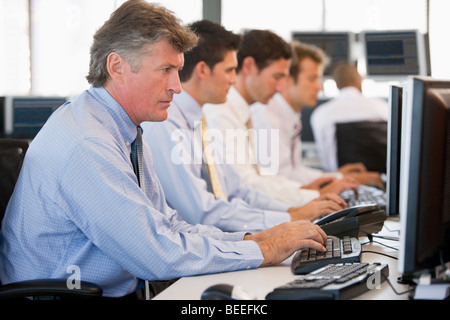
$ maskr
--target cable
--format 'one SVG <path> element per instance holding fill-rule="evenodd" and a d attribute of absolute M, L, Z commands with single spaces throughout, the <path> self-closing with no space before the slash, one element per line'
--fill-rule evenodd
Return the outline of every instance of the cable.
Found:
<path fill-rule="evenodd" d="M 387 276 L 385 276 L 385 280 L 386 280 L 393 291 L 396 295 L 403 295 L 414 291 L 414 288 L 409 289 L 403 292 L 397 292 L 397 291 L 392 284 Z"/>
<path fill-rule="evenodd" d="M 390 258 L 396 260 L 398 260 L 398 258 L 387 254 L 375 251 L 367 250 L 363 250 L 365 251 L 361 251 L 361 253 L 370 253 L 379 254 Z"/>
<path fill-rule="evenodd" d="M 372 235 L 372 237 L 374 237 L 387 240 L 395 241 L 399 241 L 399 238 L 397 237 L 384 236 L 376 235 Z"/>
<path fill-rule="evenodd" d="M 391 249 L 396 251 L 400 250 L 399 249 L 385 244 L 381 242 L 377 241 L 373 241 L 371 242 L 376 243 Z"/>
<path fill-rule="evenodd" d="M 400 233 L 400 229 L 397 229 L 393 230 L 389 229 L 389 227 L 385 225 L 382 226 L 387 229 L 389 232 L 393 232 Z"/>
<path fill-rule="evenodd" d="M 393 291 L 396 295 L 403 295 L 411 292 L 414 291 L 414 288 L 406 290 L 407 291 L 402 292 L 398 292 L 392 284 L 388 277 L 386 276 L 385 275 L 385 280 L 386 280 Z M 368 250 L 363 250 L 365 251 L 361 251 L 361 253 L 372 253 L 382 255 L 390 258 L 396 260 L 399 258 L 391 256 L 387 254 L 380 252 Z M 381 242 L 380 244 L 382 244 Z"/>
<path fill-rule="evenodd" d="M 403 292 L 398 292 L 392 284 L 388 277 L 386 276 L 384 276 L 389 285 L 393 291 L 396 295 L 401 295 L 409 293 L 413 291 L 415 289 L 409 289 Z M 379 254 L 390 258 L 396 260 L 399 258 L 391 256 L 384 253 L 374 251 L 366 250 L 365 251 L 361 251 L 361 253 L 370 253 Z"/>
<path fill-rule="evenodd" d="M 361 244 L 362 245 L 366 245 L 370 243 L 376 243 L 391 249 L 397 251 L 398 251 L 398 248 L 397 248 L 390 246 L 378 241 L 374 241 L 373 238 L 374 236 L 370 234 L 370 236 L 368 233 L 367 237 L 369 238 L 369 241 Z M 392 239 L 388 239 L 386 240 L 390 240 Z"/>

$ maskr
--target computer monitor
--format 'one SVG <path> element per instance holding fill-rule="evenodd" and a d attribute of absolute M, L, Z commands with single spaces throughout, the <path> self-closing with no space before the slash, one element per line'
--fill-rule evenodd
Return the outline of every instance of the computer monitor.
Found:
<path fill-rule="evenodd" d="M 387 172 L 386 195 L 386 212 L 390 215 L 399 215 L 399 209 L 400 161 L 401 141 L 402 108 L 403 90 L 402 86 L 396 85 L 391 85 L 389 89 L 389 96 L 388 98 L 389 110 L 387 140 L 387 157 L 386 164 Z"/>
<path fill-rule="evenodd" d="M 15 96 L 10 96 L 5 98 L 4 115 L 4 126 L 5 136 L 18 139 L 33 139 L 53 112 L 53 111 L 66 102 L 66 97 L 35 97 L 25 96 L 21 97 Z"/>
<path fill-rule="evenodd" d="M 403 88 L 401 160 L 400 183 L 400 201 L 399 205 L 401 230 L 400 229 L 399 270 L 404 276 L 432 270 L 446 262 L 450 261 L 450 114 L 450 81 L 433 79 L 429 77 L 410 77 Z"/>
<path fill-rule="evenodd" d="M 354 36 L 349 32 L 294 32 L 292 34 L 292 39 L 295 40 L 318 47 L 323 50 L 330 59 L 330 64 L 324 69 L 324 75 L 331 75 L 333 68 L 337 62 L 344 61 L 351 62 L 351 48 Z"/>
<path fill-rule="evenodd" d="M 3 97 L 0 97 L 0 138 L 6 137 L 5 136 L 5 97 L 1 96 Z"/>
<path fill-rule="evenodd" d="M 427 59 L 426 48 L 423 36 L 416 30 L 404 30 L 402 31 L 367 31 L 361 33 L 361 37 L 365 55 L 367 76 L 398 77 L 404 77 L 418 75 L 424 76 L 427 75 Z"/>

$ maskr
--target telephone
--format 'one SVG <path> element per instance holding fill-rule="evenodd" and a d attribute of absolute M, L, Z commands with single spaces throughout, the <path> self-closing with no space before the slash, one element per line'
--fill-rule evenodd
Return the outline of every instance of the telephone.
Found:
<path fill-rule="evenodd" d="M 327 235 L 334 236 L 341 238 L 345 236 L 356 237 L 379 232 L 383 226 L 385 219 L 386 221 L 387 216 L 386 212 L 380 209 L 378 205 L 374 204 L 367 204 L 350 207 L 330 214 L 316 221 L 315 224 L 319 225 L 327 234 Z"/>

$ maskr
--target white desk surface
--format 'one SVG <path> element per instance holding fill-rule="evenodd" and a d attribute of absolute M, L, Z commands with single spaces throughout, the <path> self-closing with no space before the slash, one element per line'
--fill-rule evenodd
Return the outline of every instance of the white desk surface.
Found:
<path fill-rule="evenodd" d="M 237 285 L 259 300 L 264 300 L 266 295 L 276 287 L 283 285 L 291 281 L 295 280 L 296 276 L 291 271 L 290 267 L 291 257 L 279 265 L 248 270 L 181 278 L 168 288 L 152 299 L 157 300 L 199 300 L 203 291 L 213 285 L 222 283 L 226 284 Z M 389 279 L 391 283 L 395 288 L 397 292 L 404 292 L 409 288 L 396 282 L 399 275 L 397 268 L 397 260 L 382 255 L 363 251 L 374 251 L 397 257 L 398 253 L 399 241 L 380 239 L 375 237 L 374 240 L 380 242 L 393 248 L 390 248 L 374 242 L 362 246 L 362 250 L 361 261 L 372 263 L 377 262 L 389 265 Z M 385 280 L 381 285 L 379 289 L 373 289 L 357 297 L 356 299 L 369 300 L 385 300 L 408 299 L 408 294 L 397 295 Z M 398 232 L 399 226 L 398 218 L 389 219 L 385 223 L 383 229 L 376 235 L 390 236 L 398 238 L 399 236 Z M 367 238 L 360 238 L 361 243 L 369 242 Z"/>

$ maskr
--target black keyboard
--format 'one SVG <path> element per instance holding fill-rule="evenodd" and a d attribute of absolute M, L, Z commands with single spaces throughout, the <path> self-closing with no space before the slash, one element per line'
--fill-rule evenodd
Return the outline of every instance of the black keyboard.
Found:
<path fill-rule="evenodd" d="M 340 195 L 347 203 L 350 207 L 362 205 L 372 204 L 376 204 L 380 210 L 386 210 L 386 193 L 383 191 L 377 188 L 365 185 L 358 185 L 358 195 L 353 190 L 349 189 L 342 192 Z"/>
<path fill-rule="evenodd" d="M 375 289 L 388 278 L 389 272 L 388 265 L 375 263 L 371 264 L 367 263 L 341 263 L 339 264 L 330 264 L 323 267 L 308 274 L 299 276 L 296 280 L 276 288 L 266 296 L 266 300 L 299 300 L 324 299 L 337 300 L 350 299 L 370 290 Z"/>
<path fill-rule="evenodd" d="M 299 250 L 294 256 L 291 263 L 291 269 L 294 274 L 305 274 L 313 271 L 331 263 L 360 262 L 361 246 L 357 238 L 353 237 L 348 237 L 346 236 L 341 239 L 333 236 L 327 236 L 327 252 L 321 252 L 310 248 Z"/>

